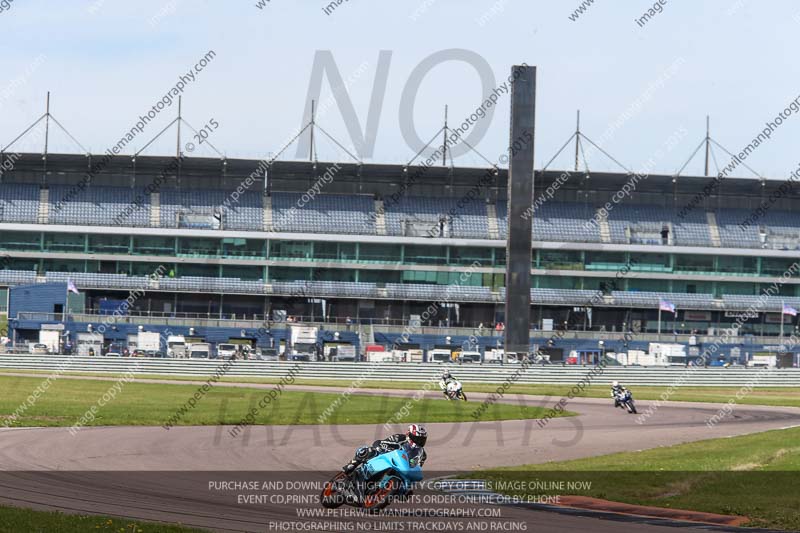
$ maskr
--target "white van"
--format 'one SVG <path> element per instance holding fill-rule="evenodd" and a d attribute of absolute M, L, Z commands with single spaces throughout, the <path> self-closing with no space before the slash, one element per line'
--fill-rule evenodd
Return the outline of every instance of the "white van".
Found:
<path fill-rule="evenodd" d="M 451 362 L 452 358 L 451 355 L 451 351 L 448 349 L 433 349 L 428 352 L 428 362 L 435 363 L 444 363 Z"/>
<path fill-rule="evenodd" d="M 476 351 L 465 351 L 461 352 L 458 359 L 460 363 L 471 364 L 482 364 L 482 358 L 480 352 Z"/>

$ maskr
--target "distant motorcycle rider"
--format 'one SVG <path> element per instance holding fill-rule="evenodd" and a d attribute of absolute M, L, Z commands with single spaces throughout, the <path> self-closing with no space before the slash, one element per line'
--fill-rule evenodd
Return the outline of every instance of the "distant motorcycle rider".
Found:
<path fill-rule="evenodd" d="M 363 463 L 377 456 L 390 451 L 396 450 L 406 445 L 421 448 L 420 461 L 419 463 L 421 467 L 427 459 L 427 455 L 424 449 L 427 439 L 427 431 L 422 425 L 414 424 L 410 424 L 405 434 L 401 433 L 391 435 L 381 440 L 377 440 L 373 442 L 372 446 L 364 446 L 359 448 L 355 453 L 354 458 L 342 469 L 348 476 L 358 468 Z"/>
<path fill-rule="evenodd" d="M 617 381 L 613 381 L 611 388 L 611 396 L 614 400 L 616 408 L 621 406 L 619 399 L 623 394 L 624 395 L 627 389 Z"/>
<path fill-rule="evenodd" d="M 457 381 L 451 374 L 448 369 L 443 372 L 443 373 L 441 378 L 439 382 L 440 387 L 442 390 L 444 395 L 449 398 L 448 393 L 448 384 L 453 383 Z"/>

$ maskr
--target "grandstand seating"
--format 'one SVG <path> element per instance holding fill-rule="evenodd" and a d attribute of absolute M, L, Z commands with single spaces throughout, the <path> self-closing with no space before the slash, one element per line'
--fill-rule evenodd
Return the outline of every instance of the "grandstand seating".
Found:
<path fill-rule="evenodd" d="M 699 246 L 713 246 L 704 212 L 700 209 L 688 212 L 683 220 L 679 218 L 675 210 L 653 205 L 641 205 L 620 203 L 610 211 L 608 218 L 612 242 L 625 244 L 632 243 L 662 245 L 661 231 L 665 225 L 671 232 L 671 242 L 676 245 Z M 631 239 L 630 236 L 638 234 L 649 237 L 639 240 Z"/>
<path fill-rule="evenodd" d="M 0 284 L 8 286 L 29 284 L 36 282 L 36 272 L 32 271 L 6 270 L 0 270 Z"/>
<path fill-rule="evenodd" d="M 301 200 L 303 194 L 291 193 L 273 193 L 272 198 L 273 219 L 272 224 L 275 231 L 286 232 L 333 233 L 352 234 L 375 234 L 374 213 L 374 203 L 371 196 L 361 195 L 337 195 L 327 194 L 315 196 L 313 200 L 304 204 Z"/>
<path fill-rule="evenodd" d="M 220 223 L 222 229 L 236 230 L 250 230 L 261 231 L 263 227 L 263 205 L 261 193 L 254 191 L 244 191 L 235 202 L 231 192 L 218 190 L 162 190 L 160 196 L 160 222 L 162 227 L 180 227 L 200 229 L 215 229 L 219 227 L 213 223 L 215 213 L 221 216 Z"/>
<path fill-rule="evenodd" d="M 543 204 L 533 213 L 533 239 L 549 241 L 560 240 L 572 242 L 601 242 L 598 226 L 586 224 L 594 217 L 595 211 L 592 207 L 582 204 L 571 204 L 551 201 Z"/>
<path fill-rule="evenodd" d="M 679 309 L 696 309 L 723 308 L 723 305 L 716 301 L 713 295 L 700 293 L 673 293 L 642 291 L 612 291 L 613 303 L 617 305 L 626 305 L 638 307 L 649 307 L 654 309 L 658 308 L 660 300 L 666 300 L 672 303 Z"/>
<path fill-rule="evenodd" d="M 385 213 L 387 229 L 389 235 L 404 236 L 404 222 L 421 223 L 436 227 L 441 219 L 446 219 L 449 226 L 449 235 L 453 237 L 474 238 L 488 238 L 488 230 L 486 203 L 480 200 L 464 201 L 455 198 L 415 197 L 401 197 L 396 203 L 388 199 L 385 203 Z M 432 234 L 438 236 L 438 227 L 437 233 Z"/>
<path fill-rule="evenodd" d="M 716 212 L 717 223 L 719 228 L 721 242 L 723 246 L 732 247 L 755 248 L 761 248 L 762 246 L 759 236 L 759 228 L 758 224 L 741 227 L 739 224 L 751 215 L 751 211 L 744 209 L 718 209 Z"/>
<path fill-rule="evenodd" d="M 595 211 L 592 207 L 581 204 L 573 204 L 551 201 L 539 206 L 533 213 L 533 236 L 534 240 L 553 241 L 584 242 L 601 242 L 599 227 L 587 223 L 594 217 Z M 507 234 L 508 214 L 506 202 L 500 201 L 496 205 L 499 229 L 501 238 L 506 238 Z"/>
<path fill-rule="evenodd" d="M 186 292 L 216 292 L 230 294 L 256 294 L 294 296 L 300 294 L 316 297 L 361 298 L 383 298 L 397 300 L 483 302 L 490 303 L 502 302 L 506 296 L 504 287 L 494 293 L 489 287 L 427 284 L 407 284 L 355 282 L 314 281 L 266 282 L 259 280 L 243 280 L 236 278 L 216 278 L 188 276 L 153 280 L 148 276 L 129 276 L 122 274 L 50 272 L 39 279 L 34 271 L 0 270 L 0 284 L 11 286 L 41 282 L 74 282 L 78 288 L 109 288 L 129 290 L 146 289 Z M 724 295 L 721 299 L 709 294 L 653 292 L 643 291 L 615 291 L 604 297 L 601 305 L 658 309 L 660 299 L 668 300 L 679 309 L 712 309 L 744 311 L 753 305 L 767 312 L 780 312 L 783 303 L 800 309 L 800 298 L 774 296 L 761 301 L 759 295 Z M 532 305 L 562 305 L 575 306 L 598 305 L 599 291 L 588 290 L 533 288 L 531 292 Z"/>
<path fill-rule="evenodd" d="M 116 225 L 140 227 L 149 225 L 150 196 L 142 188 L 106 187 L 97 187 L 89 186 L 81 190 L 73 186 L 55 185 L 49 188 L 49 223 L 64 224 Z"/>
<path fill-rule="evenodd" d="M 38 216 L 39 194 L 39 187 L 35 185 L 6 183 L 0 184 L 0 221 L 5 222 L 32 223 L 36 223 Z"/>
<path fill-rule="evenodd" d="M 215 190 L 165 189 L 160 192 L 160 226 L 167 228 L 221 229 L 260 231 L 264 230 L 264 202 L 260 191 L 244 191 L 235 202 L 231 191 Z M 301 202 L 302 194 L 277 192 L 272 195 L 272 230 L 283 232 L 334 233 L 376 235 L 375 203 L 371 195 L 319 194 L 309 201 Z M 150 226 L 151 197 L 140 188 L 88 186 L 82 191 L 68 185 L 54 185 L 49 188 L 49 224 L 120 225 L 138 227 Z M 388 236 L 409 235 L 410 223 L 417 235 L 427 235 L 426 228 L 438 237 L 441 220 L 449 219 L 444 237 L 489 239 L 489 212 L 483 200 L 459 203 L 458 198 L 406 196 L 396 201 L 386 198 L 384 216 Z M 622 202 L 614 206 L 607 217 L 611 243 L 662 245 L 661 230 L 666 225 L 670 230 L 669 245 L 714 246 L 705 211 L 701 209 L 690 210 L 683 219 L 671 208 Z M 739 225 L 753 213 L 748 209 L 721 208 L 714 211 L 722 247 L 800 250 L 800 214 L 771 209 L 753 224 L 745 227 Z M 594 218 L 597 209 L 590 204 L 557 202 L 552 200 L 539 205 L 533 215 L 532 227 L 534 240 L 564 242 L 603 242 L 599 225 L 586 223 Z M 31 184 L 3 183 L 0 187 L 0 222 L 37 223 L 39 216 L 39 186 Z M 499 237 L 506 238 L 508 213 L 505 201 L 497 201 L 496 208 Z"/>

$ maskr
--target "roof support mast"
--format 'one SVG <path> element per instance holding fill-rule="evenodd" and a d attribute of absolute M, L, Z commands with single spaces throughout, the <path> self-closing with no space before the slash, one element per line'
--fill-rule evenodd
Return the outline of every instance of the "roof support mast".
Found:
<path fill-rule="evenodd" d="M 179 188 L 181 184 L 182 156 L 180 142 L 180 135 L 182 116 L 181 117 L 182 109 L 182 100 L 179 94 L 178 101 L 178 116 L 176 120 L 177 122 L 177 149 L 176 153 L 177 165 L 177 172 L 176 181 Z"/>
<path fill-rule="evenodd" d="M 447 122 L 448 118 L 448 106 L 445 104 L 444 124 L 443 133 L 443 155 L 442 162 L 444 168 L 447 164 L 447 138 L 448 126 Z"/>
<path fill-rule="evenodd" d="M 311 119 L 309 124 L 310 126 L 310 132 L 309 155 L 309 161 L 312 162 L 314 161 L 314 136 L 315 114 L 315 100 L 311 100 Z"/>
<path fill-rule="evenodd" d="M 574 169 L 576 173 L 579 169 L 579 159 L 580 137 L 580 110 L 577 110 L 576 129 L 575 140 L 576 138 L 575 147 L 575 154 Z"/>
<path fill-rule="evenodd" d="M 45 162 L 48 154 L 49 138 L 49 130 L 50 108 L 50 93 L 48 90 L 46 98 L 45 128 L 45 137 L 44 154 L 43 152 Z"/>
<path fill-rule="evenodd" d="M 45 137 L 44 141 L 43 164 L 42 185 L 46 184 L 47 180 L 47 160 L 49 144 L 49 132 L 50 110 L 50 92 L 47 90 L 46 101 L 45 124 Z"/>
<path fill-rule="evenodd" d="M 182 104 L 181 97 L 179 94 L 178 99 L 178 109 L 177 132 L 176 156 L 179 160 L 181 156 L 181 111 Z"/>
<path fill-rule="evenodd" d="M 51 119 L 57 127 L 61 129 L 84 153 L 91 163 L 91 155 L 59 121 L 50 114 L 50 93 L 48 90 L 46 100 L 46 112 L 35 121 L 16 137 L 7 145 L 0 149 L 0 162 L 5 153 L 22 138 L 37 126 L 41 121 L 45 120 L 45 126 L 43 160 L 43 166 L 42 183 L 46 185 L 47 162 L 47 158 L 49 150 L 49 124 Z M 0 172 L 0 180 L 2 177 L 2 172 Z"/>
<path fill-rule="evenodd" d="M 705 176 L 709 176 L 709 165 L 710 143 L 710 118 L 707 114 L 706 121 L 706 137 L 705 168 Z"/>

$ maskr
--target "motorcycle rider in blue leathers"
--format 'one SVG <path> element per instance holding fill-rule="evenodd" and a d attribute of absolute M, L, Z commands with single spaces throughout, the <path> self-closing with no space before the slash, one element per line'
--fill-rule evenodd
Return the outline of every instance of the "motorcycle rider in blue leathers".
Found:
<path fill-rule="evenodd" d="M 611 389 L 611 396 L 614 400 L 616 408 L 621 406 L 619 399 L 619 397 L 623 395 L 627 390 L 626 388 L 617 381 L 613 381 Z"/>
<path fill-rule="evenodd" d="M 391 435 L 381 440 L 377 440 L 373 442 L 372 446 L 364 446 L 359 448 L 355 453 L 354 457 L 343 469 L 344 473 L 350 476 L 360 465 L 378 455 L 391 451 L 396 450 L 406 445 L 422 448 L 420 456 L 420 466 L 422 466 L 427 459 L 427 455 L 424 449 L 427 439 L 427 431 L 422 425 L 414 424 L 410 424 L 405 434 L 401 433 Z"/>

